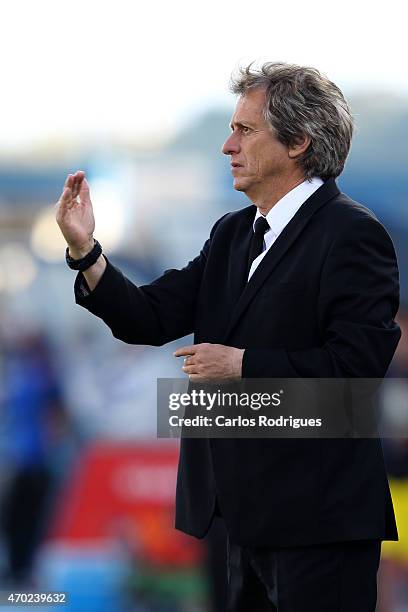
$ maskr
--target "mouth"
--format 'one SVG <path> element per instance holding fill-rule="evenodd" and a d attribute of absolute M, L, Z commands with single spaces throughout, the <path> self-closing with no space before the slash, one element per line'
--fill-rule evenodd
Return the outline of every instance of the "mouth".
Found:
<path fill-rule="evenodd" d="M 242 165 L 235 162 L 231 162 L 231 168 L 243 167 L 242 166 Z"/>

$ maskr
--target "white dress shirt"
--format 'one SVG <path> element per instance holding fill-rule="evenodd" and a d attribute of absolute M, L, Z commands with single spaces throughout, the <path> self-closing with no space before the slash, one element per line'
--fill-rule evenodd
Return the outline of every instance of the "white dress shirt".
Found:
<path fill-rule="evenodd" d="M 323 183 L 322 179 L 314 176 L 310 181 L 306 180 L 283 196 L 272 208 L 265 217 L 270 227 L 264 236 L 264 240 L 266 247 L 264 251 L 257 257 L 253 261 L 249 272 L 248 281 L 274 242 L 302 205 Z M 255 223 L 258 218 L 263 216 L 258 209 L 255 216 L 253 227 L 255 232 Z"/>

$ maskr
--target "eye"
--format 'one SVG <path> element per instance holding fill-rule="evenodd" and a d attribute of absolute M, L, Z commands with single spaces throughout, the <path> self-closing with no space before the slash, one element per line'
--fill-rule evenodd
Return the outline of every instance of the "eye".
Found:
<path fill-rule="evenodd" d="M 248 133 L 252 130 L 247 126 L 242 126 L 242 128 L 241 129 L 244 134 Z"/>

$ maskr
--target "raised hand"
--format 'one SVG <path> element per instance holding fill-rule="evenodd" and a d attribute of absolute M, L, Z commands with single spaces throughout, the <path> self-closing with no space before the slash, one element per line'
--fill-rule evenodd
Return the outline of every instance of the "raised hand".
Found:
<path fill-rule="evenodd" d="M 74 175 L 69 174 L 66 180 L 63 191 L 59 200 L 56 205 L 56 220 L 68 245 L 71 256 L 75 259 L 79 259 L 85 256 L 93 247 L 93 234 L 95 227 L 95 222 L 88 184 L 83 171 L 77 171 Z"/>

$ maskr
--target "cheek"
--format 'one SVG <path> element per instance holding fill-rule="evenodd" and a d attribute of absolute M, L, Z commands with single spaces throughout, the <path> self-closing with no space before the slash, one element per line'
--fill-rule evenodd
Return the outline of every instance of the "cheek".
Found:
<path fill-rule="evenodd" d="M 262 177 L 265 174 L 265 170 L 270 161 L 265 158 L 265 155 L 258 152 L 254 158 L 254 171 L 255 169 L 257 175 Z"/>
<path fill-rule="evenodd" d="M 251 170 L 251 173 L 258 174 L 262 166 L 260 153 L 257 148 L 253 147 L 246 152 L 245 161 L 246 159 L 246 167 Z"/>
<path fill-rule="evenodd" d="M 268 176 L 272 174 L 276 173 L 277 169 L 281 167 L 280 161 L 278 157 L 274 153 L 273 151 L 268 154 L 263 154 L 259 157 L 258 162 L 258 167 L 260 172 L 264 176 Z"/>

